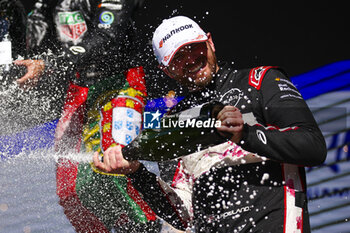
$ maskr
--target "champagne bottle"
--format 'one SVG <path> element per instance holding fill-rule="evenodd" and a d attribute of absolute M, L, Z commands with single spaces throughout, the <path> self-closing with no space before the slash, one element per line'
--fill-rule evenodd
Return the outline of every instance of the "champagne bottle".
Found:
<path fill-rule="evenodd" d="M 12 49 L 11 40 L 9 32 L 9 24 L 10 24 L 7 18 L 3 17 L 1 13 L 0 18 L 0 63 L 5 71 L 9 71 L 10 67 L 9 65 L 12 63 Z"/>
<path fill-rule="evenodd" d="M 158 129 L 145 129 L 128 145 L 122 149 L 122 153 L 127 160 L 167 161 L 205 149 L 210 146 L 217 145 L 226 141 L 226 139 L 218 134 L 216 127 L 220 126 L 221 122 L 216 120 L 217 115 L 224 106 L 220 103 L 214 102 L 204 104 L 173 115 L 164 116 L 161 120 L 161 127 Z"/>
<path fill-rule="evenodd" d="M 4 12 L 0 12 L 0 83 L 2 84 L 2 88 L 5 88 L 6 85 L 23 76 L 26 72 L 26 68 L 21 66 L 13 65 L 12 62 L 13 61 L 12 54 L 12 44 L 10 34 L 10 24 L 9 17 L 6 16 Z"/>

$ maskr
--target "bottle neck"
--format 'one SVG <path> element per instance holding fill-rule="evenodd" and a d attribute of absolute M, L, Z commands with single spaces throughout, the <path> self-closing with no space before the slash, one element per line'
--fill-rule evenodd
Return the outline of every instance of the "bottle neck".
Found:
<path fill-rule="evenodd" d="M 10 30 L 10 23 L 8 19 L 0 14 L 0 41 L 10 41 L 9 28 Z"/>
<path fill-rule="evenodd" d="M 5 42 L 10 42 L 11 40 L 10 41 L 10 36 L 8 32 L 7 34 L 5 34 L 2 41 Z"/>

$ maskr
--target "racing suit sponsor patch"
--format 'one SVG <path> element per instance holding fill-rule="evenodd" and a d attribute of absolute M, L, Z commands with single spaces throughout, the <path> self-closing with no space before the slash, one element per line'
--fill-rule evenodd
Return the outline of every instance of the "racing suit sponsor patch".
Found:
<path fill-rule="evenodd" d="M 263 131 L 259 130 L 257 130 L 256 133 L 259 140 L 266 145 L 267 143 L 266 135 L 265 135 Z"/>
<path fill-rule="evenodd" d="M 220 99 L 220 103 L 221 102 L 224 104 L 229 104 L 234 106 L 238 106 L 237 105 L 243 96 L 243 92 L 240 89 L 234 88 L 232 89 L 231 89 L 225 93 L 224 93 Z"/>
<path fill-rule="evenodd" d="M 249 74 L 249 85 L 253 86 L 254 87 L 258 90 L 260 89 L 262 82 L 264 76 L 268 70 L 272 68 L 277 68 L 274 66 L 262 66 L 251 69 L 251 70 Z"/>
<path fill-rule="evenodd" d="M 290 94 L 288 94 L 280 96 L 281 99 L 287 98 L 291 98 L 304 99 L 300 96 L 298 96 Z"/>
<path fill-rule="evenodd" d="M 274 80 L 278 82 L 278 87 L 281 92 L 290 92 L 290 93 L 280 96 L 281 99 L 288 98 L 293 98 L 302 99 L 302 97 L 300 93 L 297 89 L 293 83 L 286 79 L 280 78 L 278 77 Z"/>
<path fill-rule="evenodd" d="M 100 23 L 102 24 L 109 25 L 113 23 L 114 21 L 114 14 L 111 12 L 109 11 L 105 11 L 101 13 L 99 19 Z"/>
<path fill-rule="evenodd" d="M 102 3 L 97 6 L 100 8 L 107 8 L 111 10 L 121 10 L 122 8 L 122 4 L 110 3 Z"/>
<path fill-rule="evenodd" d="M 86 51 L 84 47 L 80 46 L 72 46 L 69 48 L 71 52 L 75 55 L 79 54 L 80 53 L 85 53 Z"/>
<path fill-rule="evenodd" d="M 121 0 L 102 0 L 101 4 L 102 3 L 110 2 L 121 3 Z"/>
<path fill-rule="evenodd" d="M 66 41 L 67 39 L 75 41 L 82 37 L 83 34 L 87 31 L 87 27 L 85 19 L 84 19 L 82 14 L 78 11 L 73 11 L 75 12 L 59 12 L 58 14 L 59 34 L 62 39 Z"/>
<path fill-rule="evenodd" d="M 288 86 L 288 84 L 278 84 L 278 86 L 281 92 L 282 91 L 290 91 L 295 93 L 301 96 L 301 94 L 296 90 Z"/>
<path fill-rule="evenodd" d="M 226 212 L 220 215 L 219 216 L 218 218 L 220 219 L 238 215 L 238 217 L 241 213 L 246 212 L 252 211 L 250 210 L 255 206 L 246 206 L 233 210 Z"/>

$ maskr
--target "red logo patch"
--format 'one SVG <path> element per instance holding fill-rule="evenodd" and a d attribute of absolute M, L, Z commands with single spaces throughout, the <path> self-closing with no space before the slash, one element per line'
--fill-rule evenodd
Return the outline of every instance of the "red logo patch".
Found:
<path fill-rule="evenodd" d="M 251 70 L 249 74 L 249 85 L 253 86 L 254 87 L 258 90 L 260 89 L 262 82 L 264 76 L 269 69 L 274 68 L 276 67 L 274 66 L 262 66 L 251 69 Z"/>
<path fill-rule="evenodd" d="M 61 25 L 61 29 L 62 33 L 66 35 L 72 39 L 75 40 L 79 38 L 82 34 L 87 31 L 87 27 L 85 23 L 79 23 L 81 24 L 69 25 Z"/>
<path fill-rule="evenodd" d="M 165 62 L 169 60 L 170 56 L 170 55 L 166 56 L 165 56 L 163 60 L 165 61 Z"/>

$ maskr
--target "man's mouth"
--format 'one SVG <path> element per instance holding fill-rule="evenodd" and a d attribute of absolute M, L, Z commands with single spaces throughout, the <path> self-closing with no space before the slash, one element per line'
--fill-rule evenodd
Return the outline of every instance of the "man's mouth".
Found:
<path fill-rule="evenodd" d="M 190 74 L 195 74 L 205 67 L 206 65 L 206 57 L 202 56 L 203 57 L 199 57 L 194 64 L 188 67 L 187 72 Z"/>
<path fill-rule="evenodd" d="M 203 67 L 204 63 L 202 60 L 200 63 L 194 64 L 196 65 L 190 68 L 192 69 L 189 69 L 189 73 L 196 73 Z"/>

